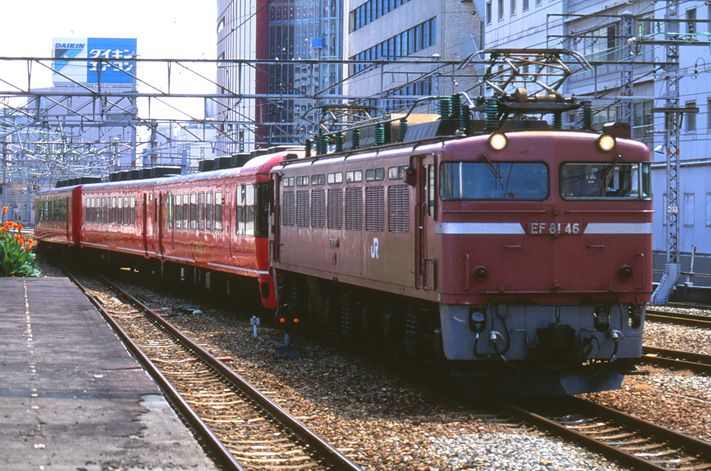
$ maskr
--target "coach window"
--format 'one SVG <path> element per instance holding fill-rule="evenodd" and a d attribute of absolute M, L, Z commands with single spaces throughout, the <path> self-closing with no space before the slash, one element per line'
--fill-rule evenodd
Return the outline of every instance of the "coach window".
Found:
<path fill-rule="evenodd" d="M 236 233 L 242 235 L 254 235 L 255 202 L 254 185 L 250 184 L 242 184 L 237 186 L 236 197 L 237 197 L 236 206 Z"/>
<path fill-rule="evenodd" d="M 206 230 L 213 230 L 213 192 L 211 191 L 206 193 Z"/>
<path fill-rule="evenodd" d="M 325 184 L 325 175 L 323 174 L 318 174 L 316 175 L 312 175 L 311 178 L 311 184 L 314 185 L 321 185 Z"/>
<path fill-rule="evenodd" d="M 171 230 L 174 226 L 174 197 L 172 193 L 169 193 L 168 202 L 168 225 Z"/>
<path fill-rule="evenodd" d="M 117 198 L 115 197 L 111 197 L 111 223 L 116 225 L 117 221 L 117 210 L 116 212 L 117 204 Z"/>
<path fill-rule="evenodd" d="M 190 195 L 191 194 L 187 193 L 183 195 L 183 218 L 184 220 L 183 229 L 190 229 L 191 221 L 191 212 Z"/>
<path fill-rule="evenodd" d="M 131 225 L 135 225 L 136 213 L 136 197 L 131 197 L 130 202 L 130 223 Z"/>
<path fill-rule="evenodd" d="M 205 193 L 201 191 L 198 195 L 198 230 L 205 230 Z"/>
<path fill-rule="evenodd" d="M 244 227 L 246 196 L 246 184 L 237 184 L 235 194 L 236 195 L 235 202 L 236 219 L 235 220 L 235 233 L 239 235 L 244 235 Z"/>
<path fill-rule="evenodd" d="M 197 194 L 193 192 L 194 193 L 190 193 L 190 197 L 189 214 L 190 224 L 189 229 L 193 230 L 197 229 Z"/>
<path fill-rule="evenodd" d="M 181 229 L 182 213 L 181 195 L 174 195 L 174 218 L 175 216 L 174 224 L 175 229 Z"/>
<path fill-rule="evenodd" d="M 222 230 L 222 203 L 223 205 L 222 196 L 222 192 L 216 192 L 215 195 L 215 230 L 220 231 Z"/>
<path fill-rule="evenodd" d="M 129 199 L 128 197 L 124 197 L 124 215 L 123 220 L 124 224 L 130 224 L 130 214 Z"/>
<path fill-rule="evenodd" d="M 85 198 L 85 218 L 86 222 L 91 222 L 91 198 Z"/>
<path fill-rule="evenodd" d="M 117 224 L 123 224 L 123 199 L 120 197 L 118 197 L 117 202 Z"/>

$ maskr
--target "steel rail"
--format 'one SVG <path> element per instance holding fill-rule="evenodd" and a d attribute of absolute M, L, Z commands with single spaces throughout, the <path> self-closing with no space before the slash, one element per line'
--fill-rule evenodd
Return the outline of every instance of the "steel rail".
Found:
<path fill-rule="evenodd" d="M 650 320 L 680 325 L 705 328 L 711 328 L 711 317 L 690 314 L 672 313 L 648 309 L 646 313 L 646 318 Z"/>
<path fill-rule="evenodd" d="M 633 450 L 624 450 L 629 447 L 631 440 L 623 441 L 636 433 L 644 436 L 643 440 L 655 440 L 652 446 L 657 443 L 660 447 L 668 445 L 690 455 L 690 459 L 699 460 L 705 465 L 711 462 L 711 444 L 687 435 L 679 433 L 625 413 L 582 399 L 571 397 L 555 406 L 562 406 L 565 412 L 545 413 L 539 411 L 546 408 L 538 404 L 530 406 L 526 401 L 521 405 L 505 401 L 497 401 L 498 405 L 505 410 L 541 426 L 552 432 L 571 439 L 610 458 L 635 469 L 656 470 L 668 469 L 664 464 L 663 458 L 653 461 L 655 457 L 645 458 L 643 453 L 636 455 Z M 616 438 L 605 441 L 605 436 L 599 432 L 587 434 L 566 425 L 554 418 L 571 413 L 576 413 L 613 422 L 606 431 L 617 434 Z"/>
<path fill-rule="evenodd" d="M 231 453 L 194 410 L 163 374 L 160 370 L 145 354 L 118 323 L 109 314 L 96 297 L 90 294 L 85 286 L 66 269 L 62 268 L 65 274 L 87 297 L 101 315 L 116 333 L 129 350 L 139 361 L 177 409 L 212 455 L 213 458 L 222 469 L 242 471 L 244 469 Z"/>
<path fill-rule="evenodd" d="M 145 312 L 167 332 L 192 351 L 203 361 L 236 385 L 247 395 L 269 413 L 278 421 L 315 450 L 319 457 L 323 459 L 327 465 L 340 470 L 360 470 L 361 468 L 313 431 L 308 428 L 301 422 L 285 411 L 273 401 L 261 393 L 244 378 L 182 333 L 178 328 L 142 302 L 107 278 L 100 276 L 98 277 L 123 297 Z"/>
<path fill-rule="evenodd" d="M 651 347 L 643 347 L 643 354 L 642 359 L 648 362 L 670 367 L 679 368 L 685 368 L 706 373 L 711 375 L 711 355 L 707 355 L 689 352 L 680 351 Z"/>

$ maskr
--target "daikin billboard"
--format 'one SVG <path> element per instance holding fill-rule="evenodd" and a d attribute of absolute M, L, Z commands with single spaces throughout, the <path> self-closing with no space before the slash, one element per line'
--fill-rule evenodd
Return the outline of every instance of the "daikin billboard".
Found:
<path fill-rule="evenodd" d="M 71 83 L 98 84 L 135 84 L 136 62 L 137 38 L 55 38 L 53 42 L 54 66 L 53 81 L 55 85 Z"/>

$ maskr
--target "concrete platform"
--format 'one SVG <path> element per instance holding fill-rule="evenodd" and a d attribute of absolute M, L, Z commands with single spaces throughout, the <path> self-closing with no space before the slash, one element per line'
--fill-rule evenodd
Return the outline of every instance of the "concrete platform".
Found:
<path fill-rule="evenodd" d="M 130 354 L 85 296 L 67 278 L 0 278 L 0 468 L 13 470 L 36 469 L 216 469 L 191 433 L 176 415 L 153 381 Z"/>

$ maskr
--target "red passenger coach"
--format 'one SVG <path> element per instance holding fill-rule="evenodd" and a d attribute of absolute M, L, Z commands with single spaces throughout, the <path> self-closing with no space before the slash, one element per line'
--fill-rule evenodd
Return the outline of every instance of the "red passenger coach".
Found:
<path fill-rule="evenodd" d="M 81 228 L 81 219 L 76 216 L 81 214 L 81 186 L 72 186 L 44 191 L 35 199 L 35 236 L 38 240 L 61 246 L 78 246 Z"/>
<path fill-rule="evenodd" d="M 182 277 L 210 288 L 212 271 L 249 278 L 258 282 L 262 305 L 268 308 L 276 307 L 275 287 L 269 270 L 268 249 L 269 171 L 289 154 L 294 158 L 304 155 L 302 151 L 293 150 L 240 156 L 242 160 L 250 160 L 238 167 L 181 176 L 110 182 L 78 186 L 71 189 L 52 190 L 39 194 L 38 204 L 54 208 L 58 201 L 72 197 L 73 212 L 66 216 L 66 222 L 73 218 L 73 231 L 66 232 L 66 228 L 52 218 L 39 226 L 38 238 L 45 244 L 61 243 L 68 238 L 82 248 L 98 250 L 104 258 L 119 258 L 125 265 L 158 271 L 162 276 L 175 267 L 181 269 Z M 49 214 L 54 218 L 64 217 L 65 213 L 58 210 Z"/>

